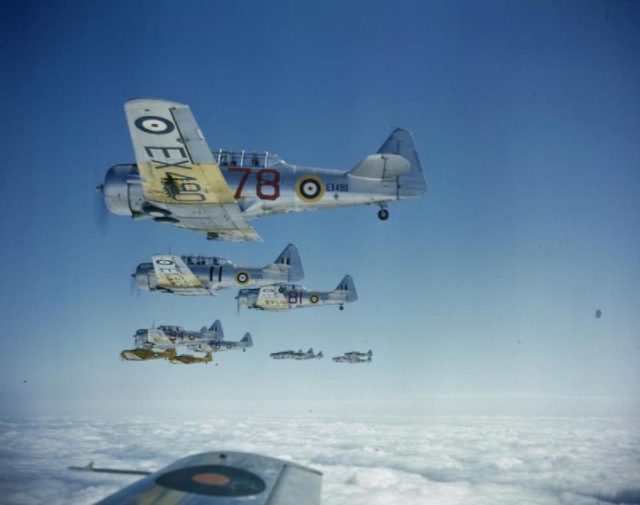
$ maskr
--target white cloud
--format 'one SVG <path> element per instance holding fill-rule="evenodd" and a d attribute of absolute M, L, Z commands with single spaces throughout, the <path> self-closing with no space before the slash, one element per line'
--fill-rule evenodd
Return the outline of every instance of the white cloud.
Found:
<path fill-rule="evenodd" d="M 20 505 L 40 503 L 80 504 L 91 503 L 132 482 L 131 478 L 73 472 L 66 470 L 67 465 L 82 465 L 93 459 L 97 466 L 153 470 L 158 469 L 181 457 L 198 452 L 221 449 L 257 452 L 311 466 L 323 472 L 323 503 L 334 505 L 423 504 L 501 505 L 514 503 L 543 504 L 594 504 L 598 498 L 618 503 L 640 503 L 640 431 L 630 419 L 518 418 L 438 418 L 421 421 L 401 420 L 351 422 L 328 419 L 285 419 L 267 418 L 236 419 L 218 418 L 190 422 L 138 418 L 118 421 L 40 419 L 24 421 L 5 421 L 0 423 L 0 464 L 4 470 L 0 483 L 0 491 L 5 503 Z"/>

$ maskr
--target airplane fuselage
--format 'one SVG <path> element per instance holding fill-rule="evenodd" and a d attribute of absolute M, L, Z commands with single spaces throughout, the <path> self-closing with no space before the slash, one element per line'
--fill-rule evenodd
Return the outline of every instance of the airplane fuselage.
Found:
<path fill-rule="evenodd" d="M 366 204 L 384 204 L 391 201 L 420 197 L 425 191 L 423 183 L 401 177 L 374 179 L 354 176 L 338 170 L 300 167 L 283 163 L 265 167 L 221 166 L 221 170 L 243 214 L 249 219 L 271 215 Z M 196 209 L 203 205 L 184 203 L 168 204 L 146 201 L 137 166 L 132 164 L 114 166 L 109 170 L 105 179 L 104 191 L 108 208 L 115 214 L 131 216 L 135 219 L 154 219 L 181 226 L 180 222 L 174 222 L 162 215 L 164 210 L 171 214 L 171 207 L 177 206 Z"/>
<path fill-rule="evenodd" d="M 165 332 L 161 329 L 152 328 L 143 333 L 136 335 L 135 339 L 137 348 L 167 349 L 177 346 L 186 346 L 198 352 L 219 352 L 225 350 L 229 350 L 235 347 L 243 347 L 237 342 L 230 342 L 221 340 L 216 332 L 208 331 L 195 332 L 178 329 Z"/>
<path fill-rule="evenodd" d="M 268 272 L 261 268 L 253 268 L 237 267 L 230 263 L 222 264 L 189 264 L 189 268 L 209 294 L 221 289 L 234 288 L 242 288 L 250 286 L 262 286 L 280 282 L 286 282 L 290 280 L 287 272 L 273 270 Z M 158 286 L 154 268 L 152 263 L 141 263 L 136 270 L 135 277 L 137 286 L 141 289 L 152 291 L 168 292 L 185 295 L 200 295 L 202 290 L 167 288 Z"/>
<path fill-rule="evenodd" d="M 350 301 L 346 292 L 333 291 L 329 292 L 310 291 L 301 286 L 293 285 L 274 285 L 253 289 L 241 289 L 238 295 L 239 304 L 242 307 L 274 311 L 283 311 L 292 309 L 318 306 L 323 305 L 339 305 L 341 306 Z"/>

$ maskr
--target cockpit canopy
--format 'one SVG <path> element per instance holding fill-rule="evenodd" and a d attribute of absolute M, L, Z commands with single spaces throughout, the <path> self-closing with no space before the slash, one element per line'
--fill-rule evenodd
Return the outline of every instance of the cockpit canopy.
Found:
<path fill-rule="evenodd" d="M 158 329 L 159 329 L 166 333 L 171 332 L 176 332 L 181 331 L 184 329 L 182 327 L 176 326 L 163 325 L 158 327 Z"/>
<path fill-rule="evenodd" d="M 185 264 L 191 266 L 197 265 L 208 266 L 212 266 L 229 265 L 232 263 L 230 261 L 224 258 L 217 257 L 213 257 L 198 255 L 185 255 L 181 257 Z"/>
<path fill-rule="evenodd" d="M 267 152 L 245 151 L 230 151 L 221 149 L 217 151 L 213 151 L 214 158 L 220 167 L 239 167 L 266 168 L 286 163 L 278 155 Z"/>

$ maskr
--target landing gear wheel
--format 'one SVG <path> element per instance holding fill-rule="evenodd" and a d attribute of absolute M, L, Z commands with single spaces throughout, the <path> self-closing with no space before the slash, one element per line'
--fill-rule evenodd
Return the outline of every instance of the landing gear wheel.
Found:
<path fill-rule="evenodd" d="M 341 305 L 339 306 L 339 310 L 342 310 L 340 311 L 344 310 L 344 306 L 342 305 Z"/>
<path fill-rule="evenodd" d="M 389 211 L 385 208 L 381 208 L 378 212 L 378 218 L 383 221 L 387 220 L 389 217 Z"/>

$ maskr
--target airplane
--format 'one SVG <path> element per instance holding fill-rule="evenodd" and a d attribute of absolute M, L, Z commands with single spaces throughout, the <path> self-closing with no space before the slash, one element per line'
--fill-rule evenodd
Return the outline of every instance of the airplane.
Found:
<path fill-rule="evenodd" d="M 296 308 L 326 305 L 338 305 L 342 311 L 344 303 L 357 301 L 357 295 L 353 281 L 350 275 L 346 275 L 340 282 L 334 291 L 324 292 L 310 291 L 302 286 L 293 284 L 285 284 L 266 286 L 250 289 L 241 289 L 237 296 L 238 308 L 243 307 L 263 310 L 282 311 Z"/>
<path fill-rule="evenodd" d="M 372 357 L 373 353 L 370 349 L 367 353 L 358 352 L 354 351 L 345 353 L 343 356 L 339 356 L 332 358 L 333 361 L 339 363 L 348 363 L 352 364 L 363 363 L 368 363 L 372 361 Z"/>
<path fill-rule="evenodd" d="M 235 241 L 262 241 L 250 223 L 251 219 L 269 215 L 366 204 L 379 205 L 378 219 L 385 220 L 389 217 L 388 202 L 417 198 L 426 193 L 427 185 L 411 133 L 404 129 L 395 129 L 376 153 L 367 156 L 349 171 L 303 167 L 287 163 L 275 155 L 267 152 L 211 150 L 189 107 L 177 102 L 157 99 L 144 98 L 129 100 L 124 106 L 136 160 L 136 164 L 118 164 L 108 169 L 103 183 L 98 187 L 110 212 L 140 220 L 149 219 L 206 234 L 207 238 Z"/>
<path fill-rule="evenodd" d="M 139 329 L 134 336 L 136 349 L 122 351 L 121 359 L 131 361 L 141 361 L 152 359 L 166 358 L 173 363 L 183 363 L 187 364 L 211 361 L 211 354 L 227 350 L 240 349 L 244 351 L 253 345 L 251 335 L 248 331 L 239 342 L 224 340 L 224 333 L 220 321 L 216 320 L 208 330 L 205 326 L 199 331 L 186 331 L 180 326 L 162 325 L 156 328 L 144 329 Z M 183 346 L 197 352 L 207 353 L 204 357 L 185 355 L 178 355 L 174 347 Z"/>
<path fill-rule="evenodd" d="M 96 505 L 121 505 L 130 504 L 167 505 L 188 504 L 199 505 L 233 505 L 237 504 L 272 505 L 320 505 L 322 472 L 291 462 L 253 453 L 226 451 L 217 451 L 193 455 L 179 460 L 156 472 L 95 467 L 92 461 L 86 466 L 69 466 L 70 470 L 97 473 L 142 476 L 139 480 L 99 501 Z"/>
<path fill-rule="evenodd" d="M 121 353 L 121 359 L 129 361 L 144 361 L 156 359 L 168 359 L 175 358 L 177 354 L 175 348 L 171 348 L 164 350 L 155 350 L 147 348 L 137 348 L 132 350 L 123 350 Z"/>
<path fill-rule="evenodd" d="M 285 359 L 302 360 L 319 359 L 324 356 L 321 350 L 316 355 L 311 347 L 306 353 L 301 350 L 296 352 L 292 350 L 272 353 L 269 355 L 273 359 L 280 360 Z"/>
<path fill-rule="evenodd" d="M 221 257 L 156 255 L 152 256 L 152 263 L 140 263 L 133 275 L 138 289 L 185 295 L 213 295 L 220 289 L 242 286 L 259 286 L 300 280 L 305 276 L 299 254 L 295 245 L 289 244 L 276 259 L 273 263 L 269 264 L 262 268 L 250 268 L 237 266 L 226 259 Z"/>
<path fill-rule="evenodd" d="M 170 358 L 169 357 L 169 361 L 174 364 L 186 364 L 203 363 L 207 363 L 212 361 L 212 353 L 208 352 L 205 356 L 201 357 L 202 356 L 186 355 L 177 355 Z"/>

